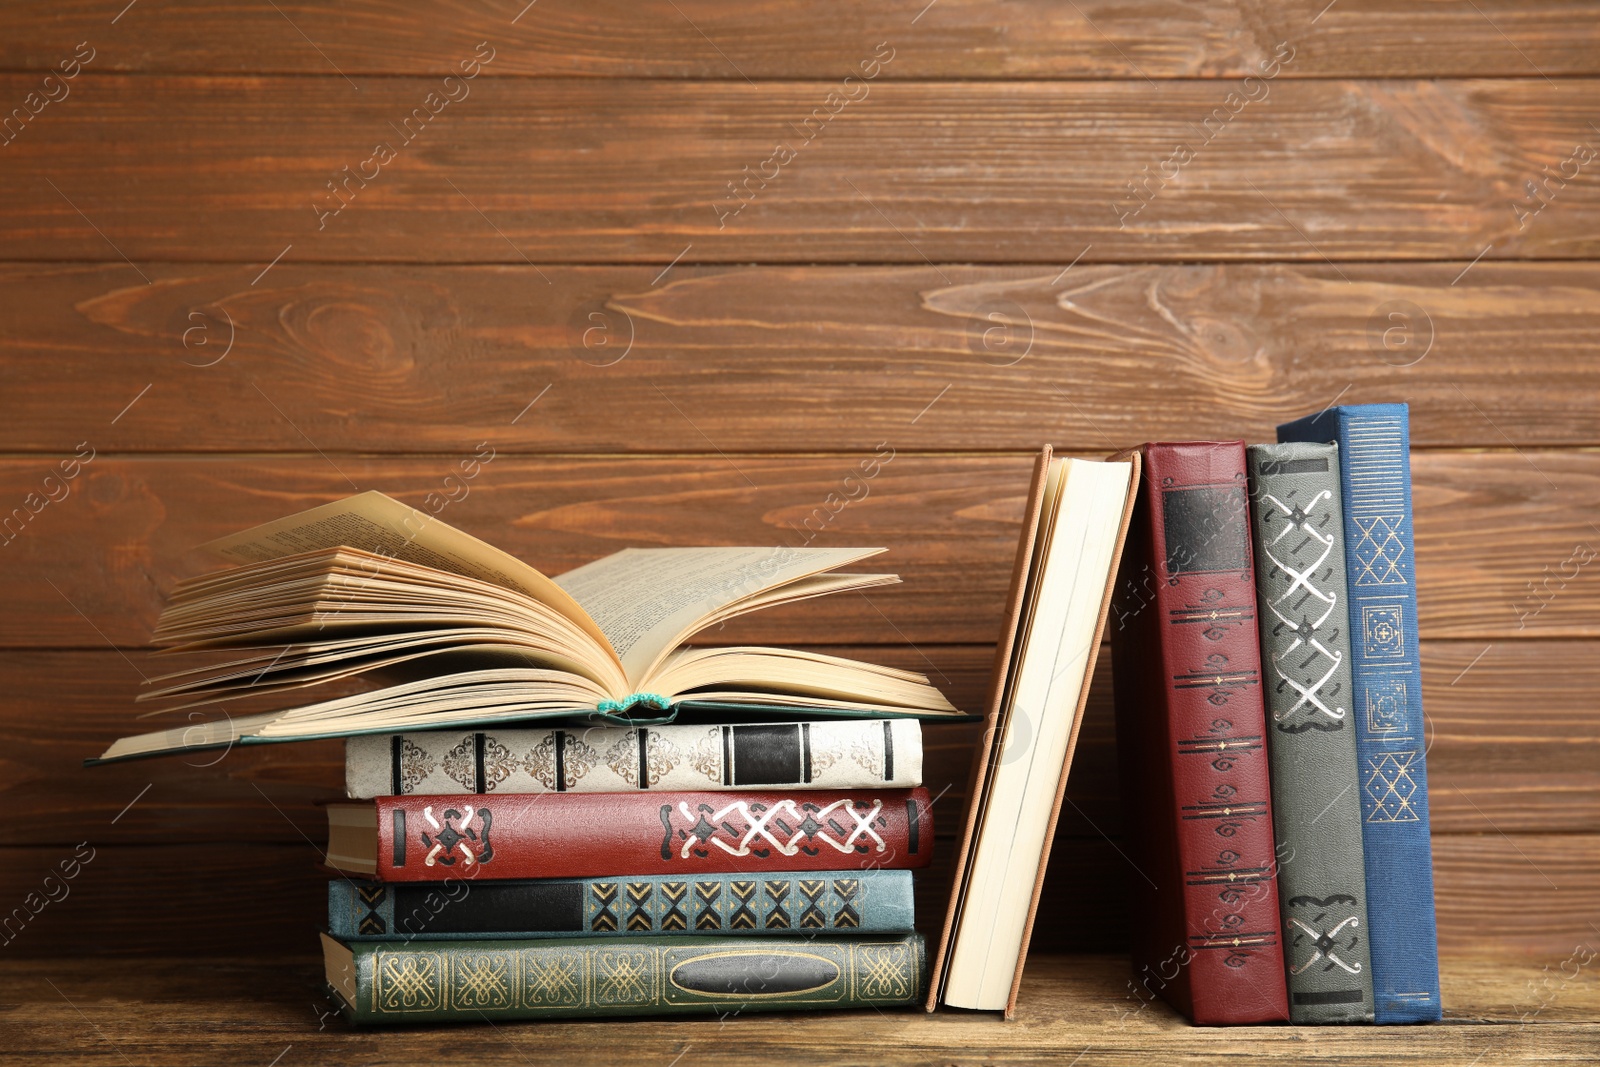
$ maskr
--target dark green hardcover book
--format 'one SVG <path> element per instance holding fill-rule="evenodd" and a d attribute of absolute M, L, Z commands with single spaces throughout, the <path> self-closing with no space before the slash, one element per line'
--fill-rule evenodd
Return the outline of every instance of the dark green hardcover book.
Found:
<path fill-rule="evenodd" d="M 1268 718 L 1268 752 L 1277 847 L 1284 953 L 1292 1023 L 1371 1022 L 1374 1016 L 1354 709 L 1338 450 L 1333 444 L 1287 443 L 1249 446 L 1247 455 L 1252 504 L 1257 593 Z"/>
<path fill-rule="evenodd" d="M 343 940 L 405 941 L 474 938 L 522 939 L 543 937 L 720 934 L 812 937 L 829 933 L 897 933 L 914 929 L 913 876 L 905 870 L 847 870 L 832 872 L 767 874 L 760 877 L 736 874 L 703 875 L 691 878 L 655 875 L 604 878 L 489 881 L 455 878 L 439 883 L 381 883 L 335 879 L 328 882 L 329 933 Z"/>
<path fill-rule="evenodd" d="M 775 1010 L 906 1007 L 921 1003 L 926 982 L 923 938 L 913 933 L 894 938 L 830 937 L 811 940 L 711 937 L 653 937 L 431 942 L 342 942 L 323 934 L 326 981 L 351 1023 L 373 1024 L 679 1014 L 731 1014 Z"/>

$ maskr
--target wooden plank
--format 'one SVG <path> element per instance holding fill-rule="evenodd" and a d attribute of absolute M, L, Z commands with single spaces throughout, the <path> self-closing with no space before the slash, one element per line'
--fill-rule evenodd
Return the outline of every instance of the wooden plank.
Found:
<path fill-rule="evenodd" d="M 1442 959 L 1447 1023 L 1424 1027 L 1192 1027 L 1159 1002 L 1139 1011 L 1125 987 L 1127 961 L 1119 956 L 1042 956 L 1029 961 L 1015 1025 L 1003 1025 L 995 1015 L 960 1012 L 799 1012 L 776 1017 L 732 1012 L 722 1019 L 634 1020 L 508 1024 L 449 1031 L 433 1027 L 356 1030 L 329 1016 L 316 990 L 321 964 L 304 953 L 289 959 L 234 961 L 153 959 L 141 964 L 136 988 L 123 969 L 72 959 L 0 965 L 0 989 L 20 1033 L 28 1034 L 25 1056 L 120 1066 L 265 1062 L 274 1054 L 315 1062 L 482 1064 L 557 1062 L 573 1064 L 664 1063 L 693 1053 L 698 1064 L 740 1064 L 757 1058 L 802 1065 L 865 1061 L 880 1064 L 965 1063 L 977 1052 L 985 1063 L 1044 1065 L 1093 1054 L 1092 1063 L 1130 1067 L 1158 1060 L 1212 1067 L 1230 1067 L 1247 1054 L 1251 1062 L 1295 1064 L 1316 1061 L 1364 1067 L 1469 1062 L 1493 1052 L 1494 1063 L 1586 1062 L 1599 1035 L 1593 982 L 1567 981 L 1543 1010 L 1523 1020 L 1530 1007 L 1525 981 L 1551 981 L 1536 962 L 1488 954 Z"/>
<path fill-rule="evenodd" d="M 1600 726 L 1592 712 L 1594 650 L 1588 642 L 1558 641 L 1497 642 L 1486 649 L 1481 641 L 1426 641 L 1423 650 L 1423 701 L 1427 723 L 1431 829 L 1436 834 L 1551 833 L 1592 833 L 1600 831 Z M 1070 836 L 1106 835 L 1118 838 L 1122 834 L 1109 657 L 1102 651 L 1073 765 L 1060 833 Z M 928 773 L 931 780 L 960 782 L 947 799 L 964 794 L 965 754 L 953 740 L 933 746 Z"/>
<path fill-rule="evenodd" d="M 647 0 L 616 7 L 571 0 L 547 0 L 523 13 L 520 0 L 490 6 L 460 1 L 394 5 L 237 3 L 225 11 L 198 0 L 144 6 L 109 26 L 103 4 L 71 0 L 17 12 L 0 47 L 0 69 L 49 69 L 87 38 L 100 47 L 93 68 L 118 71 L 346 74 L 366 88 L 362 74 L 446 75 L 483 40 L 494 43 L 494 74 L 737 79 L 843 77 L 885 40 L 896 49 L 880 78 L 1110 78 L 1235 77 L 1258 73 L 1279 40 L 1292 41 L 1298 52 L 1283 77 L 1595 74 L 1600 42 L 1594 24 L 1568 3 L 1489 0 L 1461 9 L 1416 2 L 1392 6 L 1346 2 L 1321 15 L 1319 4 L 1264 8 L 1234 0 L 1129 5 L 1087 0 L 1064 11 L 1047 0 L 1020 0 L 999 8 L 976 0 L 943 0 L 931 10 L 918 3 L 871 7 L 763 2 L 732 6 L 704 0 Z"/>
<path fill-rule="evenodd" d="M 904 576 L 905 584 L 869 595 L 834 597 L 757 614 L 717 632 L 717 642 L 856 644 L 972 644 L 993 641 L 1005 593 L 1030 462 L 1023 455 L 840 454 L 784 458 L 721 453 L 675 458 L 495 457 L 464 484 L 459 473 L 476 445 L 466 441 L 457 455 L 400 458 L 344 455 L 194 458 L 97 456 L 66 483 L 51 479 L 58 463 L 40 457 L 0 460 L 0 514 L 8 563 L 0 584 L 11 610 L 0 616 L 0 647 L 138 646 L 147 639 L 166 591 L 177 578 L 211 566 L 191 548 L 218 536 L 353 492 L 377 487 L 423 507 L 554 574 L 629 545 L 757 544 L 884 545 L 893 549 L 878 565 Z M 1589 512 L 1583 503 L 1600 491 L 1600 452 L 1420 453 L 1414 457 L 1422 633 L 1429 638 L 1600 637 Z M 124 419 L 178 398 L 154 388 Z M 115 427 L 87 427 L 84 435 L 96 444 Z M 293 387 L 274 385 L 271 389 L 292 406 Z"/>
<path fill-rule="evenodd" d="M 1437 917 L 1441 951 L 1470 952 L 1493 946 L 1495 950 L 1566 955 L 1575 943 L 1586 940 L 1600 950 L 1600 934 L 1590 925 L 1600 910 L 1600 834 L 1508 834 L 1491 832 L 1480 835 L 1460 834 L 1436 835 L 1432 841 Z M 1126 906 L 1128 880 L 1139 876 L 1118 844 L 1104 837 L 1057 837 L 1053 849 L 1040 911 L 1050 920 L 1035 927 L 1035 940 L 1042 951 L 1101 950 L 1126 944 L 1129 919 Z"/>
<path fill-rule="evenodd" d="M 1253 104 L 1227 83 L 1064 82 L 880 84 L 855 104 L 828 101 L 837 83 L 519 81 L 482 77 L 444 103 L 440 79 L 374 78 L 358 93 L 341 78 L 136 76 L 81 74 L 70 98 L 44 109 L 5 148 L 10 194 L 0 202 L 0 259 L 129 261 L 128 283 L 144 281 L 136 265 L 154 259 L 251 263 L 326 261 L 533 262 L 1018 262 L 1235 260 L 1592 258 L 1600 254 L 1600 184 L 1578 179 L 1593 166 L 1600 84 L 1587 80 L 1370 81 L 1282 80 L 1255 83 Z M 39 74 L 0 76 L 0 99 L 23 100 L 40 85 Z M 1525 181 L 1543 182 L 1548 168 L 1553 184 L 1517 215 Z"/>
<path fill-rule="evenodd" d="M 13 925 L 4 932 L 6 953 L 17 956 L 272 955 L 313 947 L 315 928 L 326 922 L 326 873 L 320 869 L 325 833 L 293 843 L 236 842 L 117 845 L 104 834 L 69 844 L 0 847 L 0 891 Z M 1600 948 L 1600 938 L 1589 924 L 1600 909 L 1600 835 L 1591 834 L 1443 835 L 1433 840 L 1440 945 L 1445 952 L 1499 951 L 1561 957 L 1585 939 Z M 1127 885 L 1136 876 L 1116 844 L 1099 837 L 1056 840 L 1034 937 L 1039 951 L 1118 951 L 1128 943 Z M 917 878 L 918 927 L 931 934 L 947 899 L 952 848 L 938 850 L 935 867 Z"/>
<path fill-rule="evenodd" d="M 1060 449 L 1106 449 L 1139 439 L 1271 437 L 1278 420 L 1327 405 L 1409 398 L 1415 447 L 1600 445 L 1591 397 L 1600 391 L 1600 366 L 1586 340 L 1600 332 L 1600 265 L 1492 264 L 1439 264 L 1157 266 L 911 267 L 678 268 L 655 286 L 656 267 L 449 267 L 280 264 L 258 282 L 259 266 L 144 264 L 145 286 L 121 263 L 88 265 L 0 264 L 0 353 L 13 403 L 0 429 L 0 451 L 69 451 L 153 382 L 152 393 L 108 430 L 100 447 L 130 451 L 306 451 L 308 439 L 326 451 L 456 450 L 489 436 L 498 448 L 542 452 L 751 450 L 871 450 L 882 442 L 927 449 L 1026 450 L 1049 438 Z M 195 434 L 194 411 L 227 411 L 227 435 Z"/>
<path fill-rule="evenodd" d="M 251 840 L 291 843 L 323 834 L 326 821 L 315 803 L 341 795 L 342 750 L 337 742 L 254 747 L 82 770 L 79 763 L 123 734 L 157 725 L 135 720 L 128 664 L 114 651 L 0 652 L 0 684 L 8 698 L 0 712 L 0 794 L 11 818 L 0 826 L 0 845 L 64 843 L 111 833 L 116 843 Z M 1424 695 L 1432 741 L 1428 753 L 1434 833 L 1600 832 L 1600 725 L 1592 714 L 1592 685 L 1574 665 L 1592 662 L 1597 652 L 1592 641 L 1525 641 L 1496 644 L 1479 659 L 1477 642 L 1432 640 L 1424 645 Z M 1071 777 L 1061 832 L 1064 837 L 1121 835 L 1108 652 L 1102 654 Z M 964 806 L 977 725 L 927 727 L 923 778 L 938 800 L 935 818 L 941 835 L 953 834 Z M 949 681 L 948 694 L 960 707 L 980 706 L 992 655 L 985 646 L 938 646 L 924 649 Z M 905 668 L 921 660 L 907 647 L 879 646 L 832 650 Z M 259 701 L 233 708 L 234 715 L 256 710 Z M 1505 711 L 1524 706 L 1511 728 Z"/>
<path fill-rule="evenodd" d="M 801 1065 L 867 1062 L 889 1066 L 936 1063 L 1059 1064 L 1076 1055 L 1085 1063 L 1132 1067 L 1153 1061 L 1231 1067 L 1247 1056 L 1252 1063 L 1326 1062 L 1361 1067 L 1471 1062 L 1492 1053 L 1495 1064 L 1586 1062 L 1600 1037 L 1593 981 L 1567 981 L 1544 1009 L 1531 1017 L 1526 981 L 1551 981 L 1536 962 L 1487 954 L 1442 959 L 1447 1023 L 1424 1027 L 1192 1027 L 1159 1002 L 1139 1011 L 1125 987 L 1127 964 L 1122 956 L 1042 956 L 1029 961 L 1015 1025 L 1003 1025 L 995 1015 L 954 1011 L 800 1012 L 775 1017 L 733 1011 L 723 1018 L 499 1024 L 447 1031 L 436 1027 L 353 1029 L 328 1015 L 317 991 L 321 963 L 301 953 L 288 959 L 236 961 L 153 959 L 140 964 L 138 983 L 129 983 L 127 969 L 74 958 L 0 965 L 0 990 L 30 1059 L 116 1065 L 254 1063 L 283 1055 L 285 1062 L 478 1064 L 662 1064 L 693 1055 L 697 1064 L 742 1064 L 757 1059 Z"/>

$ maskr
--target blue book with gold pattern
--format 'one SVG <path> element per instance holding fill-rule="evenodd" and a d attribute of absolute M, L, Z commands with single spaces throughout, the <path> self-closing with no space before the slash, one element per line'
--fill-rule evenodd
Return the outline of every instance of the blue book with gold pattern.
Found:
<path fill-rule="evenodd" d="M 337 879 L 328 882 L 329 932 L 339 939 L 398 941 L 479 938 L 509 939 L 586 936 L 721 934 L 812 937 L 824 933 L 901 932 L 913 930 L 914 910 L 912 877 L 910 871 L 869 869 L 814 873 L 670 875 L 495 881 L 454 878 L 438 883 L 391 884 Z"/>
<path fill-rule="evenodd" d="M 1344 514 L 1357 749 L 1360 781 L 1375 1019 L 1380 1024 L 1438 1021 L 1441 1015 L 1417 621 L 1407 405 L 1401 404 L 1341 406 L 1278 427 L 1279 441 L 1335 442 L 1339 447 Z"/>

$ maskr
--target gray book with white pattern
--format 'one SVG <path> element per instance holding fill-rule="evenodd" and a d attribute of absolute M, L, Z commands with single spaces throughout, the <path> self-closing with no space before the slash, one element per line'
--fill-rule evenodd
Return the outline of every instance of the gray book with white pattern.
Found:
<path fill-rule="evenodd" d="M 1287 443 L 1251 446 L 1247 451 L 1268 731 L 1269 761 L 1291 1021 L 1298 1023 L 1372 1022 L 1374 1004 L 1368 936 L 1360 799 L 1354 723 L 1344 543 L 1337 445 Z"/>

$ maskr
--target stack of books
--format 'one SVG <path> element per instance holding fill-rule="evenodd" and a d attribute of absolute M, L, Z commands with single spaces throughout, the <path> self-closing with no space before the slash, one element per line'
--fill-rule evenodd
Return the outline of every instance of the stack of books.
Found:
<path fill-rule="evenodd" d="M 347 736 L 347 802 L 328 807 L 329 911 L 323 950 L 328 985 L 355 1022 L 680 1013 L 920 1004 L 926 984 L 926 952 L 913 924 L 911 869 L 928 865 L 934 844 L 930 797 L 921 787 L 922 719 L 964 718 L 923 675 L 811 652 L 751 647 L 686 647 L 693 634 L 756 608 L 899 581 L 895 576 L 838 572 L 882 549 L 710 548 L 624 550 L 552 580 L 500 550 L 379 493 L 365 493 L 228 537 L 207 547 L 240 565 L 179 584 L 161 618 L 155 640 L 172 653 L 206 654 L 206 664 L 163 676 L 152 695 L 180 708 L 328 684 L 382 668 L 391 684 L 288 709 L 123 738 L 100 761 L 207 748 Z"/>
<path fill-rule="evenodd" d="M 1127 845 L 1139 875 L 1132 878 L 1136 997 L 1167 1000 L 1198 1024 L 1425 1022 L 1441 1018 L 1418 649 L 1407 408 L 1402 404 L 1334 408 L 1279 427 L 1279 443 L 1205 442 L 1150 444 L 1141 447 L 1144 478 L 1113 604 L 1112 652 Z"/>
<path fill-rule="evenodd" d="M 889 1006 L 916 1003 L 922 991 L 923 945 L 914 928 L 911 868 L 927 866 L 934 842 L 928 795 L 921 785 L 921 730 L 916 720 L 878 718 L 853 721 L 430 731 L 350 738 L 346 753 L 347 791 L 363 802 L 330 806 L 328 865 L 345 876 L 329 882 L 328 934 L 323 935 L 326 980 L 360 1022 Z"/>

